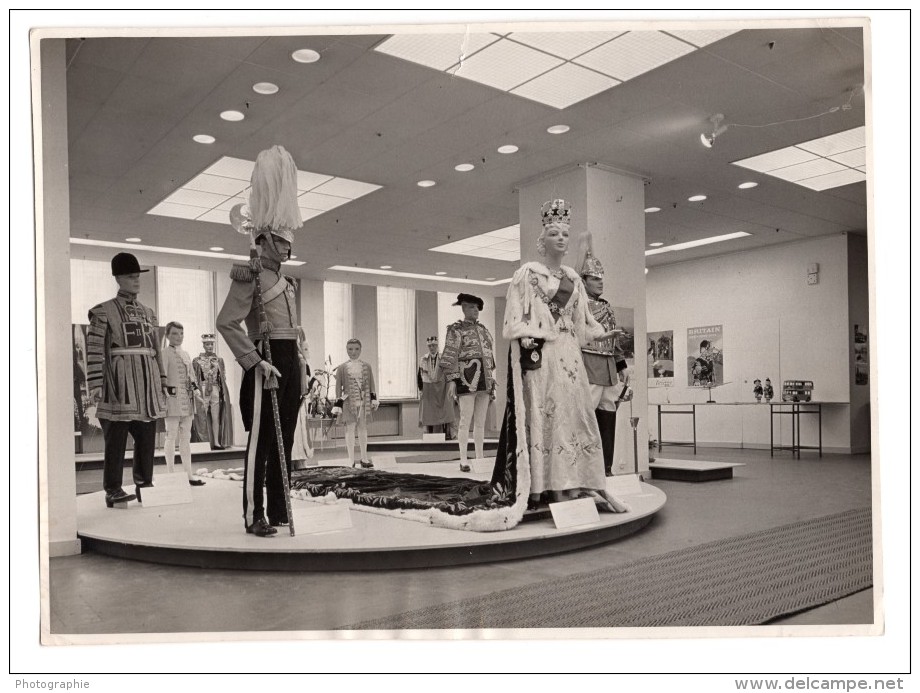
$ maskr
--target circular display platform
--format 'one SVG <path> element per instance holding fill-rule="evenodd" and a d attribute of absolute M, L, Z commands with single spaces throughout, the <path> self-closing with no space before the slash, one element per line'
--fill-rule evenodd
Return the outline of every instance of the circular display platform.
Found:
<path fill-rule="evenodd" d="M 132 501 L 125 509 L 106 509 L 102 491 L 77 497 L 78 534 L 85 550 L 142 561 L 207 568 L 304 571 L 373 570 L 461 565 L 533 557 L 580 549 L 617 540 L 644 528 L 665 503 L 665 493 L 648 484 L 640 483 L 636 493 L 621 497 L 632 509 L 624 514 L 599 513 L 600 521 L 590 525 L 559 530 L 545 510 L 529 517 L 511 530 L 485 533 L 439 528 L 409 520 L 362 511 L 361 506 L 349 505 L 351 528 L 315 533 L 310 531 L 309 523 L 297 522 L 299 516 L 318 503 L 292 498 L 297 536 L 291 537 L 287 527 L 281 527 L 275 537 L 263 538 L 245 534 L 241 508 L 242 481 L 205 478 L 206 486 L 191 488 L 192 503 L 147 507 Z M 456 463 L 398 464 L 399 472 L 457 476 Z"/>

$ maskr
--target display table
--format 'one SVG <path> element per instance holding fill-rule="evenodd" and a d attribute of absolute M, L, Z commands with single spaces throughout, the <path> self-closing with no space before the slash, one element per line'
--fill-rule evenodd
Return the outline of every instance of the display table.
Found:
<path fill-rule="evenodd" d="M 848 403 L 842 402 L 822 402 L 818 401 L 806 402 L 773 401 L 760 403 L 759 402 L 707 402 L 685 403 L 657 403 L 658 437 L 657 451 L 661 452 L 663 446 L 692 447 L 695 455 L 697 451 L 696 416 L 697 407 L 756 406 L 770 413 L 770 448 L 771 456 L 778 450 L 788 450 L 800 460 L 802 450 L 818 450 L 819 457 L 823 456 L 822 407 L 826 405 L 843 405 Z M 672 415 L 692 416 L 692 441 L 665 441 L 662 426 L 663 418 Z M 818 436 L 817 445 L 801 445 L 801 415 L 818 415 Z M 792 423 L 791 445 L 784 445 L 782 440 L 777 441 L 774 420 L 775 416 L 789 416 Z"/>

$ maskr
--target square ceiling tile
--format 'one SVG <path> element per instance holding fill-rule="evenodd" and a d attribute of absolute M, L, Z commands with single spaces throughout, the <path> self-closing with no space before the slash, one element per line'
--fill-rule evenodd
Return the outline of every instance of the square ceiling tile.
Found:
<path fill-rule="evenodd" d="M 324 210 L 319 210 L 308 208 L 300 207 L 302 221 L 306 221 L 322 214 L 326 211 Z"/>
<path fill-rule="evenodd" d="M 167 197 L 164 201 L 182 205 L 188 205 L 202 207 L 209 209 L 213 208 L 225 201 L 228 196 L 219 194 L 180 188 Z"/>
<path fill-rule="evenodd" d="M 240 195 L 229 199 L 214 208 L 216 210 L 220 210 L 226 212 L 228 211 L 238 204 L 244 204 L 249 205 L 248 194 L 246 196 Z"/>
<path fill-rule="evenodd" d="M 319 193 L 352 199 L 356 199 L 381 188 L 381 186 L 374 184 L 342 178 L 334 178 L 313 189 L 312 192 Z"/>
<path fill-rule="evenodd" d="M 499 39 L 496 35 L 488 33 L 444 33 L 442 34 L 400 34 L 392 36 L 376 47 L 377 51 L 443 71 Z"/>
<path fill-rule="evenodd" d="M 859 182 L 864 182 L 866 179 L 866 174 L 852 169 L 845 169 L 840 171 L 800 181 L 797 184 L 819 191 Z"/>
<path fill-rule="evenodd" d="M 566 63 L 512 90 L 511 93 L 562 109 L 577 103 L 619 84 L 617 80 L 571 63 Z"/>
<path fill-rule="evenodd" d="M 864 167 L 866 163 L 866 151 L 865 146 L 857 149 L 852 150 L 838 154 L 831 155 L 827 158 L 840 163 L 855 168 L 862 166 Z"/>
<path fill-rule="evenodd" d="M 242 180 L 207 174 L 200 174 L 186 183 L 183 188 L 224 195 L 236 195 L 240 193 L 248 186 L 247 182 Z"/>
<path fill-rule="evenodd" d="M 230 224 L 228 211 L 215 209 L 206 212 L 198 217 L 197 218 L 198 221 L 203 221 L 222 224 L 229 226 Z"/>
<path fill-rule="evenodd" d="M 823 158 L 819 158 L 814 160 L 770 171 L 768 175 L 774 176 L 781 179 L 794 182 L 846 169 L 843 165 Z"/>
<path fill-rule="evenodd" d="M 351 201 L 349 198 L 339 197 L 312 192 L 308 192 L 298 197 L 298 206 L 326 211 L 336 208 Z"/>
<path fill-rule="evenodd" d="M 797 145 L 798 147 L 822 156 L 828 156 L 866 146 L 865 135 L 865 127 L 861 126 L 850 130 L 844 131 L 806 142 Z"/>
<path fill-rule="evenodd" d="M 167 202 L 164 201 L 152 208 L 148 213 L 149 214 L 174 217 L 186 219 L 195 219 L 202 214 L 209 210 L 205 207 L 198 207 Z"/>
<path fill-rule="evenodd" d="M 508 35 L 509 39 L 565 59 L 570 60 L 607 42 L 626 32 L 620 31 L 613 32 L 514 32 Z"/>
<path fill-rule="evenodd" d="M 657 31 L 638 31 L 627 33 L 577 58 L 574 62 L 591 68 L 622 81 L 628 80 L 693 51 L 693 47 L 682 41 Z"/>
<path fill-rule="evenodd" d="M 334 178 L 329 175 L 315 173 L 297 170 L 297 187 L 298 191 L 303 192 L 309 191 L 326 182 Z"/>
<path fill-rule="evenodd" d="M 816 154 L 799 149 L 793 146 L 732 162 L 736 165 L 753 170 L 763 172 L 794 165 L 819 158 Z"/>
<path fill-rule="evenodd" d="M 723 30 L 668 30 L 667 33 L 677 37 L 697 47 L 705 46 L 737 32 L 736 30 L 727 29 Z"/>
<path fill-rule="evenodd" d="M 220 159 L 202 172 L 203 173 L 233 178 L 249 182 L 251 178 L 255 162 L 226 156 Z"/>
<path fill-rule="evenodd" d="M 563 60 L 510 41 L 502 39 L 464 61 L 450 71 L 455 75 L 507 91 L 563 63 Z"/>

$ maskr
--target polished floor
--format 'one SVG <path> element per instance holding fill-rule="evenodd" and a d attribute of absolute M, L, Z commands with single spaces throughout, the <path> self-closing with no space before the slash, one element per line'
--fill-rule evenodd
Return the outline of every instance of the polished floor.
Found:
<path fill-rule="evenodd" d="M 698 459 L 742 462 L 733 479 L 702 483 L 652 481 L 669 496 L 666 506 L 643 532 L 604 546 L 554 556 L 472 566 L 354 573 L 287 573 L 198 569 L 149 564 L 90 554 L 52 559 L 50 571 L 51 633 L 56 634 L 154 633 L 328 630 L 421 607 L 482 595 L 500 590 L 585 571 L 810 518 L 871 505 L 871 465 L 868 455 L 803 454 L 801 461 L 786 454 L 771 459 L 767 451 L 700 449 Z M 787 625 L 852 624 L 873 623 L 872 589 L 778 622 Z M 78 493 L 98 490 L 100 472 L 79 472 Z"/>

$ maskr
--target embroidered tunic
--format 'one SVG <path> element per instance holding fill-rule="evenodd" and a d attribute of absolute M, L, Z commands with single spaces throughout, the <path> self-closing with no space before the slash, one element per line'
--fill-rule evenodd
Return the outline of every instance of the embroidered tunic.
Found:
<path fill-rule="evenodd" d="M 476 392 L 490 392 L 494 386 L 494 378 L 493 373 L 495 366 L 493 351 L 493 339 L 487 328 L 478 321 L 460 320 L 448 326 L 441 366 L 447 381 L 456 381 L 458 395 Z"/>
<path fill-rule="evenodd" d="M 156 333 L 157 323 L 155 312 L 137 301 L 135 295 L 119 290 L 115 298 L 94 306 L 89 312 L 90 324 L 87 337 L 87 381 L 90 391 L 101 386 L 102 396 L 96 411 L 97 418 L 115 421 L 149 421 L 166 416 L 166 401 L 161 389 L 166 379 L 160 368 L 161 358 L 160 343 Z"/>
<path fill-rule="evenodd" d="M 623 357 L 623 353 L 615 337 L 611 337 L 601 340 L 593 340 L 582 347 L 584 362 L 590 384 L 605 386 L 612 386 L 618 382 L 618 372 L 624 370 L 627 364 Z M 616 320 L 614 312 L 608 301 L 602 298 L 594 298 L 588 297 L 588 306 L 594 318 L 608 331 L 616 327 Z"/>

